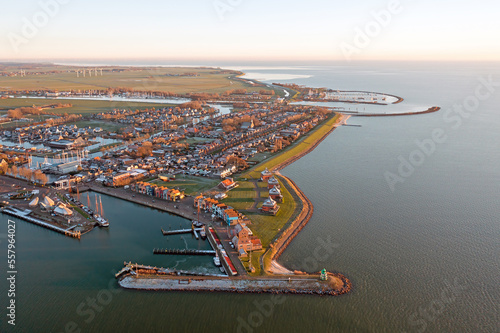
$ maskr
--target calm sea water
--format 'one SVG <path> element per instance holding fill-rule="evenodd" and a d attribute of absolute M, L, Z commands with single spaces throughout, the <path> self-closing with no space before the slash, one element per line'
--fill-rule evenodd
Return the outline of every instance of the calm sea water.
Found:
<path fill-rule="evenodd" d="M 287 296 L 277 299 L 267 295 L 248 295 L 213 293 L 136 292 L 118 289 L 112 273 L 121 268 L 123 261 L 134 261 L 162 266 L 217 272 L 209 257 L 152 256 L 153 247 L 208 248 L 208 244 L 185 236 L 163 237 L 159 228 L 185 226 L 188 222 L 177 217 L 106 196 L 101 197 L 111 224 L 109 230 L 95 230 L 78 241 L 20 221 L 17 225 L 17 318 L 15 330 L 7 324 L 4 309 L 1 318 L 1 332 L 63 332 L 73 324 L 84 332 L 383 332 L 499 332 L 500 212 L 498 201 L 500 197 L 500 87 L 470 112 L 470 116 L 451 121 L 446 111 L 454 105 L 469 101 L 479 84 L 478 79 L 493 74 L 494 81 L 500 81 L 499 64 L 365 63 L 363 64 L 267 69 L 251 68 L 248 72 L 257 73 L 271 82 L 294 82 L 313 86 L 352 90 L 371 90 L 399 95 L 405 98 L 402 110 L 414 107 L 438 105 L 444 109 L 434 114 L 393 118 L 351 118 L 349 122 L 363 127 L 343 127 L 336 130 L 313 152 L 285 169 L 283 173 L 295 180 L 313 202 L 316 210 L 312 219 L 281 257 L 280 262 L 294 269 L 326 269 L 345 273 L 355 286 L 350 294 L 340 297 Z M 410 175 L 392 191 L 385 178 L 386 171 L 397 175 L 401 159 L 409 160 L 410 156 L 423 156 Z M 435 129 L 441 129 L 445 137 L 428 156 L 415 153 L 418 148 L 416 141 L 431 139 Z M 1 279 L 2 309 L 6 307 L 6 280 Z M 1 232 L 6 233 L 7 217 L 0 214 Z M 284 80 L 284 74 L 300 76 L 290 80 Z M 5 254 L 5 238 L 0 238 L 2 250 Z M 1 262 L 2 271 L 6 271 L 4 258 Z M 90 305 L 93 299 L 98 301 L 93 309 Z"/>

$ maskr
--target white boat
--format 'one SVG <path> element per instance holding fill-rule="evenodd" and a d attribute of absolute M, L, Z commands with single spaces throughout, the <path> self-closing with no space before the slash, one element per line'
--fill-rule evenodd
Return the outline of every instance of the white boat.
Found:
<path fill-rule="evenodd" d="M 193 220 L 192 223 L 194 227 L 199 228 L 203 227 L 205 225 L 201 222 L 196 220 Z"/>
<path fill-rule="evenodd" d="M 206 234 L 205 229 L 201 229 L 200 231 L 200 235 L 202 239 L 206 239 L 207 235 Z"/>
<path fill-rule="evenodd" d="M 221 266 L 221 264 L 220 260 L 218 256 L 215 256 L 213 259 L 215 266 L 217 266 L 217 267 Z"/>
<path fill-rule="evenodd" d="M 100 216 L 96 214 L 95 213 L 94 217 L 98 223 L 100 227 L 109 227 L 109 222 L 107 220 Z"/>

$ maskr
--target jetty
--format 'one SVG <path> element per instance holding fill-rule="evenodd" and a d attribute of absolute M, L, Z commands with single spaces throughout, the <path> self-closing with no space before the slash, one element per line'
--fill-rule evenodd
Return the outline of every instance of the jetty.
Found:
<path fill-rule="evenodd" d="M 171 230 L 167 231 L 162 229 L 161 230 L 164 236 L 171 235 L 181 234 L 192 233 L 193 231 L 193 229 L 185 229 Z"/>
<path fill-rule="evenodd" d="M 246 293 L 298 294 L 333 296 L 341 295 L 347 293 L 350 289 L 350 283 L 343 275 L 332 273 L 327 273 L 326 280 L 321 280 L 319 274 L 304 276 L 297 276 L 291 277 L 287 276 L 259 277 L 236 277 L 232 278 L 221 276 L 201 276 L 197 277 L 189 276 L 161 275 L 150 276 L 146 278 L 141 278 L 134 274 L 127 275 L 120 279 L 118 283 L 123 288 L 129 289 L 144 290 L 185 291 L 207 291 Z"/>
<path fill-rule="evenodd" d="M 217 251 L 213 250 L 206 250 L 186 249 L 159 249 L 156 248 L 153 250 L 153 254 L 163 254 L 168 255 L 166 254 L 179 255 L 215 255 Z"/>
<path fill-rule="evenodd" d="M 32 210 L 20 210 L 16 208 L 12 207 L 3 207 L 0 211 L 5 214 L 13 216 L 24 220 L 29 222 L 46 228 L 60 233 L 71 237 L 81 239 L 81 231 L 72 231 L 77 226 L 72 226 L 68 228 L 64 229 L 51 224 L 29 216 Z"/>
<path fill-rule="evenodd" d="M 161 230 L 164 236 L 182 234 L 193 233 L 196 239 L 199 239 L 200 237 L 199 232 L 200 234 L 203 229 L 204 231 L 204 228 L 192 228 L 190 229 L 185 229 L 171 230 L 167 231 L 162 229 Z"/>
<path fill-rule="evenodd" d="M 156 276 L 165 276 L 169 275 L 174 276 L 197 276 L 204 277 L 202 276 L 220 277 L 224 277 L 227 275 L 218 275 L 212 274 L 202 273 L 191 271 L 181 270 L 152 266 L 145 265 L 129 262 L 124 262 L 124 267 L 118 272 L 114 275 L 118 280 L 120 277 L 145 275 Z"/>

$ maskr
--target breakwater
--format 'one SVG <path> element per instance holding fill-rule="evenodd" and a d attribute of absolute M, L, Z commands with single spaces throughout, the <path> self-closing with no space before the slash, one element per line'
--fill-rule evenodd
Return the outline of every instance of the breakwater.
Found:
<path fill-rule="evenodd" d="M 236 278 L 208 276 L 199 277 L 177 276 L 158 276 L 154 275 L 148 276 L 143 275 L 139 278 L 132 275 L 128 275 L 119 280 L 119 285 L 124 288 L 128 289 L 165 291 L 222 292 L 245 293 L 300 294 L 328 296 L 338 296 L 347 293 L 350 289 L 350 282 L 344 277 L 339 277 L 337 274 L 329 273 L 327 281 L 320 281 L 319 275 L 297 276 L 282 278 L 271 277 L 253 278 Z"/>
<path fill-rule="evenodd" d="M 357 113 L 353 114 L 353 116 L 360 117 L 380 117 L 399 116 L 403 116 L 418 115 L 432 113 L 439 111 L 442 108 L 435 106 L 423 111 L 412 112 L 394 113 L 381 113 L 383 114 L 375 113 Z"/>

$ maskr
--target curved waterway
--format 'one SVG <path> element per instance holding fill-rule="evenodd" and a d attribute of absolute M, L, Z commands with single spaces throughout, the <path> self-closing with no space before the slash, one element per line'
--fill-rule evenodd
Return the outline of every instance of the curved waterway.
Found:
<path fill-rule="evenodd" d="M 348 121 L 363 127 L 339 127 L 312 152 L 283 170 L 283 174 L 293 179 L 314 204 L 314 214 L 311 220 L 280 257 L 279 262 L 292 269 L 339 271 L 353 282 L 353 289 L 349 294 L 337 297 L 249 295 L 217 293 L 142 292 L 118 289 L 113 274 L 126 260 L 168 267 L 215 270 L 210 257 L 152 256 L 153 247 L 186 247 L 180 236 L 166 239 L 159 229 L 190 224 L 186 220 L 103 195 L 103 206 L 111 225 L 109 230 L 96 229 L 78 241 L 21 221 L 17 225 L 18 282 L 16 332 L 63 332 L 66 324 L 72 321 L 84 332 L 458 332 L 498 332 L 500 293 L 498 286 L 500 223 L 500 174 L 498 170 L 500 163 L 500 89 L 470 112 L 470 116 L 449 122 L 444 116 L 449 108 L 474 94 L 480 78 L 492 73 L 494 81 L 500 80 L 499 66 L 466 64 L 358 64 L 348 66 L 288 69 L 285 73 L 311 76 L 293 82 L 332 89 L 382 91 L 406 98 L 400 105 L 438 105 L 443 109 L 436 113 L 404 117 L 352 118 Z M 416 142 L 431 138 L 434 129 L 442 129 L 446 137 L 392 192 L 384 177 L 385 171 L 398 174 L 399 158 L 407 159 L 418 147 Z M 185 236 L 189 247 L 209 247 L 207 243 L 196 241 Z M 90 310 L 86 302 L 93 298 L 100 299 L 97 310 Z M 2 318 L 0 332 L 14 332 Z M 0 214 L 1 232 L 6 233 L 6 216 Z M 3 278 L 0 287 L 5 291 L 6 283 Z M 2 307 L 6 306 L 6 298 L 2 296 Z M 284 69 L 270 71 L 281 74 Z"/>

